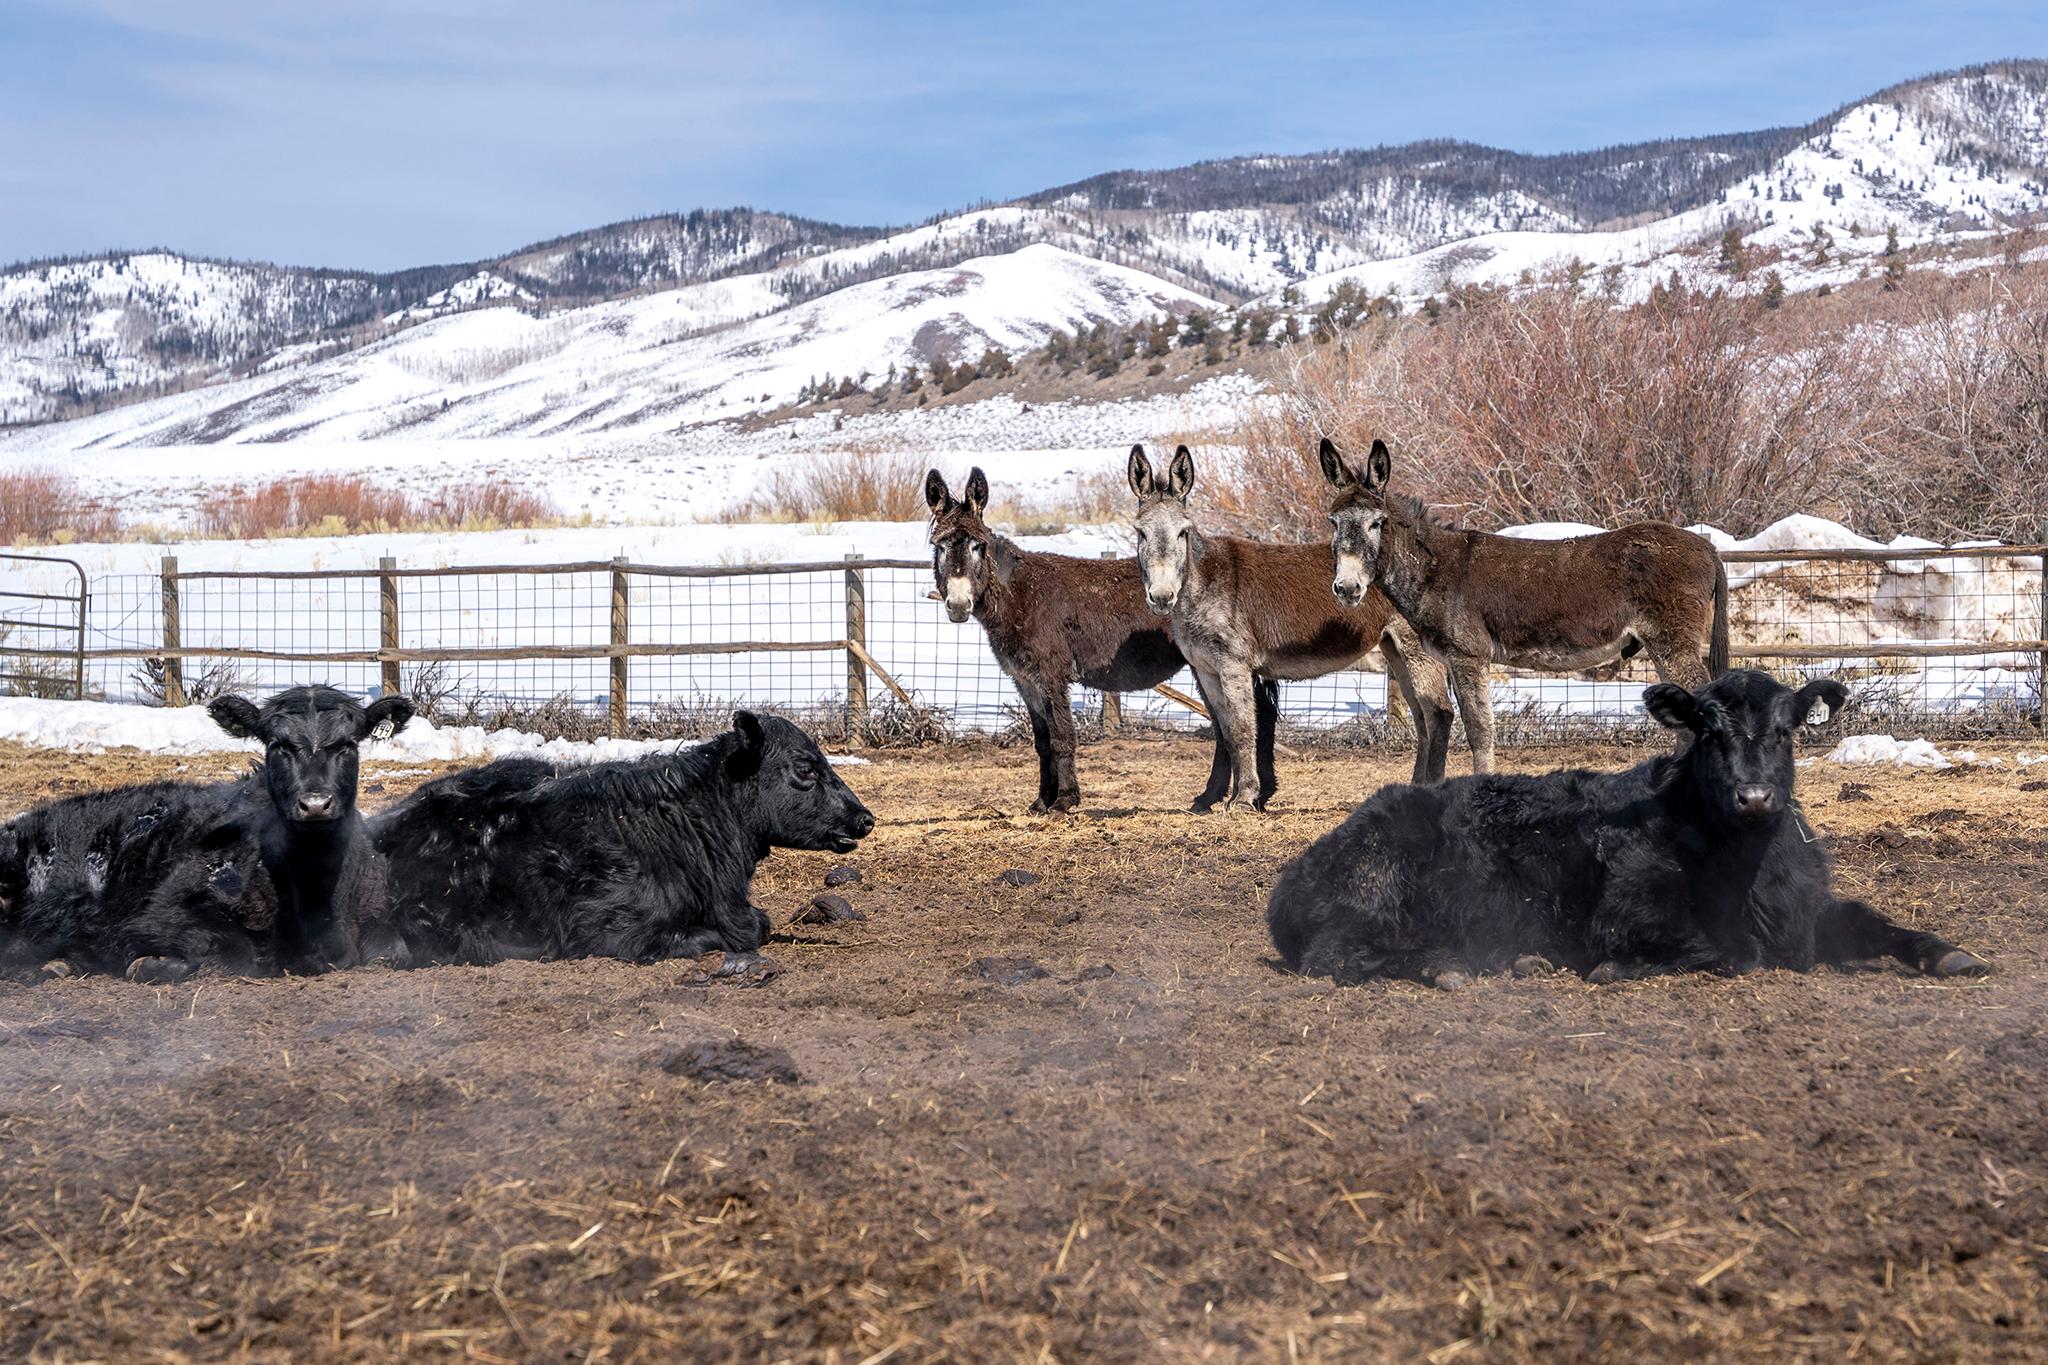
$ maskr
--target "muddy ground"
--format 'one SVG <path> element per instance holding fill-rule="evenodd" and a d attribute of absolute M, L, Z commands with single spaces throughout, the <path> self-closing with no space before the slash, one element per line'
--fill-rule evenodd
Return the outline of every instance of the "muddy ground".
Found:
<path fill-rule="evenodd" d="M 857 856 L 775 855 L 756 899 L 786 921 L 842 862 L 865 877 L 845 892 L 866 920 L 785 929 L 769 949 L 784 973 L 761 989 L 691 984 L 684 967 L 585 962 L 145 987 L 99 978 L 0 989 L 0 1358 L 336 1358 L 953 1360 L 1462 1358 L 2042 1359 L 2048 1352 L 2048 890 L 2048 767 L 1954 773 L 1808 767 L 1802 792 L 1850 890 L 1993 959 L 1997 976 L 1953 985 L 1893 973 L 1666 980 L 1592 988 L 1574 978 L 1488 979 L 1452 995 L 1400 983 L 1338 990 L 1275 971 L 1261 922 L 1278 864 L 1408 760 L 1348 752 L 1283 760 L 1279 809 L 1269 817 L 1183 814 L 1208 758 L 1191 742 L 1127 741 L 1084 750 L 1085 814 L 1028 818 L 1029 753 L 989 749 L 882 754 L 848 774 L 884 823 Z M 172 772 L 179 760 L 65 757 L 0 747 L 0 812 L 52 793 Z M 1506 755 L 1518 767 L 1630 761 L 1609 752 Z M 370 766 L 365 801 L 387 801 L 420 778 Z M 996 881 L 1012 867 L 1043 877 L 1021 888 Z"/>

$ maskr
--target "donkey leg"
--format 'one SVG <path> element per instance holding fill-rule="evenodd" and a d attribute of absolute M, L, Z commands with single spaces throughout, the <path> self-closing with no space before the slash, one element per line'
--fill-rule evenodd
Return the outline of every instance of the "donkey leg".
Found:
<path fill-rule="evenodd" d="M 1863 901 L 1835 900 L 1819 917 L 1816 936 L 1817 957 L 1833 965 L 1888 956 L 1934 976 L 1982 976 L 1992 971 L 1989 963 L 1935 935 L 1908 929 L 1893 922 Z"/>
<path fill-rule="evenodd" d="M 1472 756 L 1474 774 L 1485 774 L 1493 771 L 1494 757 L 1490 667 L 1486 663 L 1467 659 L 1450 664 L 1449 670 L 1452 688 L 1455 692 Z"/>
<path fill-rule="evenodd" d="M 1223 726 L 1216 719 L 1218 713 L 1216 703 L 1203 683 L 1201 673 L 1196 673 L 1196 689 L 1211 717 L 1214 736 L 1214 746 L 1211 771 L 1205 788 L 1192 804 L 1191 809 L 1197 813 L 1206 813 L 1228 795 L 1233 768 L 1233 759 Z"/>
<path fill-rule="evenodd" d="M 1239 749 L 1232 721 L 1230 698 L 1218 673 L 1197 666 L 1195 670 L 1199 690 L 1208 708 L 1218 748 L 1218 767 L 1227 757 L 1228 773 L 1220 791 L 1213 796 L 1206 790 L 1191 809 L 1204 813 L 1213 808 L 1216 799 L 1231 800 L 1241 763 L 1240 755 L 1250 749 Z"/>
<path fill-rule="evenodd" d="M 1391 681 L 1400 689 L 1416 731 L 1416 756 L 1411 781 L 1418 785 L 1434 784 L 1444 779 L 1452 715 L 1447 674 L 1440 662 L 1422 650 L 1418 640 L 1410 649 L 1389 632 L 1380 641 Z"/>
<path fill-rule="evenodd" d="M 1256 810 L 1264 810 L 1264 796 L 1260 790 L 1257 759 L 1259 750 L 1256 694 L 1258 682 L 1248 666 L 1235 666 L 1218 675 L 1218 692 L 1224 703 L 1223 722 L 1229 733 L 1234 763 L 1232 806 L 1247 805 Z"/>
<path fill-rule="evenodd" d="M 1048 692 L 1046 698 L 1046 718 L 1053 768 L 1053 792 L 1046 809 L 1058 811 L 1073 811 L 1081 805 L 1075 765 L 1076 739 L 1073 710 L 1068 685 L 1062 683 Z"/>
<path fill-rule="evenodd" d="M 1029 813 L 1041 813 L 1050 809 L 1058 794 L 1057 769 L 1048 720 L 1048 699 L 1035 688 L 1028 689 L 1020 686 L 1019 692 L 1025 706 L 1031 729 L 1034 749 L 1038 763 L 1038 788 L 1036 798 L 1029 808 Z"/>
<path fill-rule="evenodd" d="M 1276 680 L 1255 677 L 1253 683 L 1256 724 L 1256 767 L 1259 791 L 1258 809 L 1263 810 L 1267 802 L 1277 790 L 1277 778 L 1274 761 L 1277 725 L 1279 686 Z"/>

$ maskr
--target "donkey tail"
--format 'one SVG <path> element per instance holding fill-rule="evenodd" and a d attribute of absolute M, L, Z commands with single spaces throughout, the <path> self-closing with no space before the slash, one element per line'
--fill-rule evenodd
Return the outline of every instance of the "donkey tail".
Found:
<path fill-rule="evenodd" d="M 1716 552 L 1716 575 L 1713 596 L 1713 611 L 1710 643 L 1707 662 L 1710 678 L 1718 678 L 1730 669 L 1731 658 L 1728 619 L 1728 583 L 1725 565 Z"/>

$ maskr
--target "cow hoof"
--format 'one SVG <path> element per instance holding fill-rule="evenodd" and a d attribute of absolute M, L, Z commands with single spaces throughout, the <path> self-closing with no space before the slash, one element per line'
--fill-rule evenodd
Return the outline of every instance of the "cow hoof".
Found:
<path fill-rule="evenodd" d="M 1599 985 L 1611 984 L 1625 979 L 1627 973 L 1614 961 L 1605 961 L 1594 967 L 1585 978 L 1588 983 Z"/>
<path fill-rule="evenodd" d="M 56 980 L 69 978 L 75 974 L 72 965 L 63 959 L 56 959 L 45 963 L 39 968 L 39 975 L 42 980 Z"/>
<path fill-rule="evenodd" d="M 173 984 L 192 976 L 196 970 L 195 966 L 186 960 L 166 957 L 146 957 L 134 959 L 126 972 L 127 980 L 144 984 Z"/>
<path fill-rule="evenodd" d="M 1554 964 L 1542 955 L 1526 954 L 1516 958 L 1510 967 L 1514 976 L 1521 978 L 1550 974 L 1557 970 Z"/>
<path fill-rule="evenodd" d="M 1442 991 L 1455 991 L 1471 985 L 1474 978 L 1470 972 L 1460 967 L 1448 967 L 1437 971 L 1432 975 L 1430 984 Z"/>
<path fill-rule="evenodd" d="M 1938 977 L 1983 976 L 1990 974 L 1992 969 L 1989 963 L 1964 950 L 1951 949 L 1940 957 L 1932 967 L 1931 974 Z"/>

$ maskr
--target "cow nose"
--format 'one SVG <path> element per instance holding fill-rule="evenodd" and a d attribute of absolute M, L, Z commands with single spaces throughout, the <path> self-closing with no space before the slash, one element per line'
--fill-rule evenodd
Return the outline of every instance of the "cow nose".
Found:
<path fill-rule="evenodd" d="M 874 829 L 876 822 L 871 813 L 865 808 L 861 806 L 857 811 L 851 823 L 851 827 L 858 837 L 864 837 Z"/>
<path fill-rule="evenodd" d="M 1760 816 L 1775 813 L 1779 805 L 1778 791 L 1769 785 L 1744 785 L 1736 788 L 1735 801 L 1738 813 L 1748 816 Z"/>
<path fill-rule="evenodd" d="M 335 805 L 335 798 L 329 793 L 308 793 L 297 796 L 295 804 L 295 817 L 301 821 L 324 820 L 332 817 Z"/>

